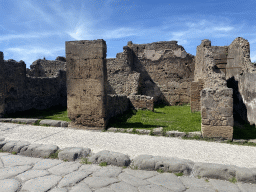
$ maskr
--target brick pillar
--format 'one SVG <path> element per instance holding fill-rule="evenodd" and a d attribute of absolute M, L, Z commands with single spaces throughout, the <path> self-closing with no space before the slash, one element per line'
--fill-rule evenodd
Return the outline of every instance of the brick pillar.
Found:
<path fill-rule="evenodd" d="M 233 90 L 230 88 L 224 88 L 222 89 L 204 89 L 202 90 L 201 99 L 201 109 L 202 123 L 201 128 L 203 137 L 216 138 L 222 138 L 232 140 L 233 136 L 233 126 L 234 122 L 233 117 Z"/>
<path fill-rule="evenodd" d="M 107 102 L 107 92 L 106 88 L 107 78 L 106 55 L 106 43 L 103 39 L 90 41 L 89 40 L 77 41 L 72 41 L 66 42 L 67 78 L 67 104 L 68 116 L 72 121 L 71 125 L 81 125 L 88 129 L 102 129 L 106 127 L 107 123 L 107 116 L 106 112 Z"/>

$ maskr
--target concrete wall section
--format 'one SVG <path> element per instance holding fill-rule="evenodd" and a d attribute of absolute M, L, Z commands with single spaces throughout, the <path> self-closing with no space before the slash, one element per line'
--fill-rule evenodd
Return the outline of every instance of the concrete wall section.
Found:
<path fill-rule="evenodd" d="M 95 40 L 93 41 L 74 41 L 66 42 L 66 49 L 67 71 L 67 101 L 68 115 L 71 120 L 76 124 L 80 124 L 84 126 L 93 127 L 97 127 L 100 129 L 105 128 L 107 124 L 107 110 L 106 112 L 107 104 L 107 94 L 106 90 L 107 84 L 106 52 L 106 42 L 103 40 Z"/>

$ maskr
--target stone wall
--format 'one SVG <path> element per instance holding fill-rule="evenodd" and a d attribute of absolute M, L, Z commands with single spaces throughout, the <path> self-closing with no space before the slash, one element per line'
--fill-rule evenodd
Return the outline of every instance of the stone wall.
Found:
<path fill-rule="evenodd" d="M 201 91 L 203 90 L 204 84 L 204 80 L 200 78 L 198 82 L 195 81 L 191 82 L 191 103 L 190 101 L 191 107 L 191 112 L 201 111 Z"/>
<path fill-rule="evenodd" d="M 75 124 L 91 127 L 95 127 L 97 129 L 101 129 L 106 127 L 107 123 L 107 79 L 106 56 L 106 41 L 102 40 L 86 41 L 72 41 L 66 42 L 66 49 L 67 71 L 67 104 L 68 116 L 72 121 Z"/>
<path fill-rule="evenodd" d="M 142 109 L 147 109 L 153 111 L 154 111 L 154 98 L 149 96 L 141 95 L 131 95 L 127 97 L 129 98 L 133 108 L 137 109 L 136 110 L 140 109 L 144 110 Z"/>
<path fill-rule="evenodd" d="M 164 103 L 169 105 L 173 105 L 185 103 L 190 103 L 190 84 L 193 80 L 194 70 L 194 56 L 187 54 L 183 47 L 177 44 L 177 41 L 166 41 L 164 42 L 156 42 L 148 44 L 133 44 L 132 42 L 128 42 L 128 46 L 124 46 L 124 51 L 117 54 L 116 59 L 108 59 L 107 62 L 109 87 L 108 89 L 110 93 L 122 94 L 131 95 L 129 94 L 144 95 L 154 97 L 154 103 Z M 136 78 L 132 74 L 136 73 Z"/>
<path fill-rule="evenodd" d="M 39 110 L 46 109 L 58 105 L 66 106 L 66 71 L 60 71 L 51 78 L 46 78 L 26 77 L 26 66 L 23 61 L 17 62 L 13 60 L 4 61 L 2 56 L 2 59 L 0 62 L 1 67 L 0 72 L 0 77 L 1 81 L 0 86 L 0 114 L 1 118 L 4 114 L 14 113 L 18 111 L 23 111 L 35 108 Z M 2 51 L 1 54 L 3 56 Z"/>
<path fill-rule="evenodd" d="M 55 61 L 49 60 L 44 60 L 40 59 L 33 62 L 30 66 L 31 69 L 26 69 L 26 72 L 27 76 L 38 77 L 51 77 L 55 76 L 58 72 L 59 70 L 66 71 L 66 61 L 64 57 L 57 57 Z"/>
<path fill-rule="evenodd" d="M 233 117 L 233 90 L 227 87 L 227 83 L 225 79 L 225 74 L 216 70 L 216 63 L 213 50 L 210 46 L 202 48 L 204 53 L 203 57 L 204 71 L 203 71 L 205 79 L 204 80 L 204 88 L 201 93 L 201 116 L 202 120 L 201 129 L 203 137 L 218 138 L 223 138 L 227 139 L 232 140 L 233 136 L 233 126 L 234 122 Z"/>
<path fill-rule="evenodd" d="M 227 139 L 232 140 L 233 136 L 233 101 L 232 97 L 233 93 L 232 89 L 228 88 L 218 89 L 212 89 L 208 88 L 202 90 L 201 99 L 202 105 L 202 109 L 201 113 L 202 121 L 201 129 L 203 137 L 218 138 L 223 138 Z"/>
<path fill-rule="evenodd" d="M 239 91 L 241 95 L 242 99 L 241 103 L 244 104 L 240 107 L 244 107 L 243 108 L 239 110 L 244 113 L 242 117 L 245 121 L 250 123 L 252 125 L 256 125 L 256 72 L 252 73 L 245 72 L 244 74 L 240 76 L 239 81 Z"/>
<path fill-rule="evenodd" d="M 112 94 L 108 94 L 107 97 L 108 108 L 107 109 L 108 119 L 117 115 L 122 114 L 126 111 L 130 109 L 131 105 L 129 100 L 126 95 L 120 95 Z"/>

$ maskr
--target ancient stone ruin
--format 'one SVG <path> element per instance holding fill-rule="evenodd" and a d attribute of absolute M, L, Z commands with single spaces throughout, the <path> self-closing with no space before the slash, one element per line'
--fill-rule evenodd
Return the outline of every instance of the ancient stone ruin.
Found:
<path fill-rule="evenodd" d="M 202 121 L 201 129 L 203 137 L 209 137 L 233 139 L 233 126 L 236 121 L 245 123 L 256 124 L 256 88 L 255 83 L 256 77 L 255 66 L 251 63 L 249 42 L 239 36 L 228 46 L 211 46 L 211 41 L 205 40 L 198 46 L 196 56 L 187 53 L 182 46 L 178 45 L 176 41 L 167 41 L 144 44 L 134 44 L 130 41 L 123 48 L 123 52 L 117 54 L 115 58 L 106 59 L 107 46 L 105 40 L 83 41 L 74 41 L 66 42 L 66 57 L 57 57 L 55 61 L 44 60 L 36 60 L 27 70 L 23 61 L 17 62 L 13 60 L 4 61 L 3 52 L 0 52 L 0 63 L 1 67 L 0 76 L 1 80 L 0 89 L 1 93 L 0 100 L 0 115 L 23 111 L 33 108 L 38 109 L 45 109 L 57 105 L 67 106 L 69 117 L 72 121 L 72 125 L 80 125 L 87 128 L 105 129 L 110 118 L 123 113 L 131 108 L 154 110 L 154 104 L 177 105 L 190 103 L 192 112 L 201 111 Z"/>

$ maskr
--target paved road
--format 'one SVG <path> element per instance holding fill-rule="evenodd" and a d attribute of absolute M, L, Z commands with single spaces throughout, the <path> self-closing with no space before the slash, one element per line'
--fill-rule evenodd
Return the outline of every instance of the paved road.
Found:
<path fill-rule="evenodd" d="M 85 192 L 89 191 L 98 192 L 109 192 L 128 191 L 151 192 L 179 191 L 192 192 L 223 191 L 227 192 L 231 191 L 252 192 L 256 191 L 256 168 L 244 168 L 230 165 L 207 163 L 198 163 L 188 160 L 166 157 L 147 155 L 139 155 L 132 159 L 127 155 L 117 152 L 113 152 L 105 150 L 94 153 L 88 148 L 77 147 L 77 146 L 63 148 L 58 154 L 58 159 L 44 159 L 43 157 L 51 155 L 60 149 L 58 146 L 50 144 L 41 144 L 18 140 L 19 136 L 21 130 L 26 130 L 27 125 L 9 124 L 0 124 L 1 137 L 8 135 L 8 140 L 4 138 L 0 138 L 0 148 L 6 153 L 0 153 L 0 192 L 38 192 L 42 191 L 53 192 Z M 94 164 L 82 164 L 81 161 L 85 157 Z M 34 139 L 42 136 L 43 132 L 38 132 L 37 135 L 32 134 Z M 99 166 L 101 162 L 106 162 L 107 166 Z M 228 180 L 239 181 L 234 184 Z M 10 130 L 13 136 L 6 134 Z M 163 173 L 156 172 L 159 168 Z M 139 170 L 133 170 L 136 166 Z M 15 152 L 19 155 L 10 154 Z M 27 136 L 24 131 L 23 136 Z M 182 177 L 177 175 L 182 173 Z M 13 137 L 17 139 L 9 139 Z"/>
<path fill-rule="evenodd" d="M 203 178 L 199 179 L 194 177 L 178 176 L 172 173 L 159 173 L 156 171 L 134 170 L 130 168 L 124 168 L 110 165 L 105 167 L 92 164 L 90 165 L 77 162 L 65 162 L 61 160 L 46 159 L 38 158 L 26 157 L 18 155 L 13 155 L 9 153 L 0 153 L 1 160 L 0 167 L 0 192 L 14 192 L 18 191 L 35 192 L 43 192 L 47 191 L 52 192 L 131 192 L 162 192 L 175 191 L 198 192 L 221 192 L 256 192 L 256 184 L 241 183 L 241 182 L 234 184 L 228 181 L 209 179 L 208 182 Z"/>

